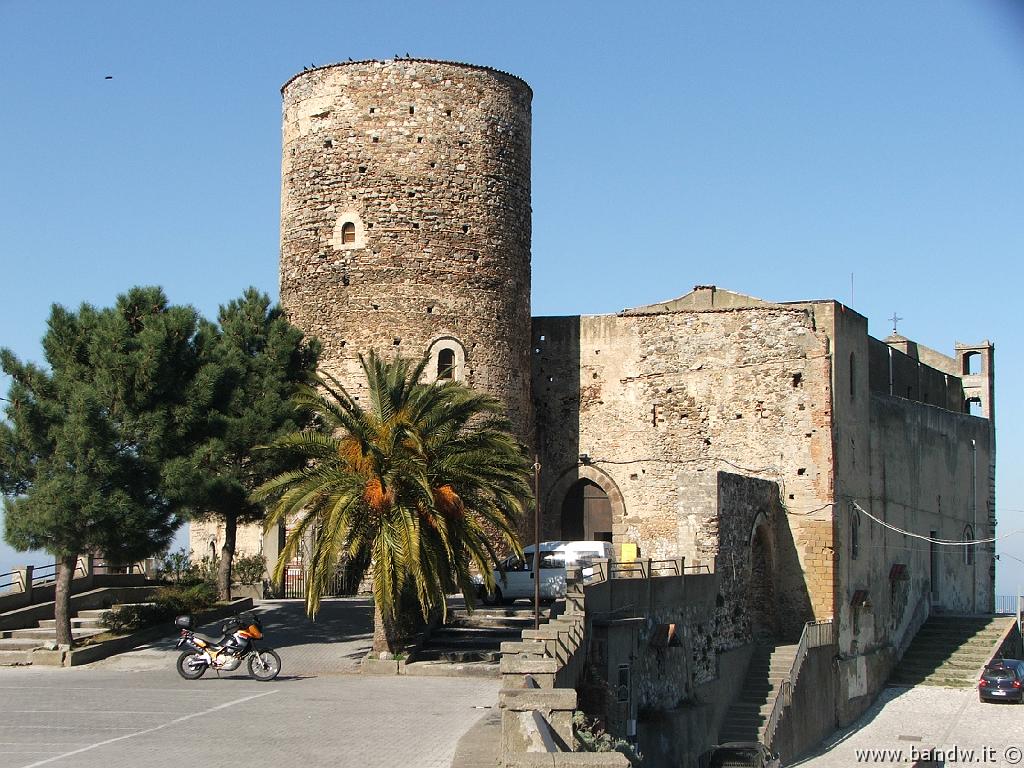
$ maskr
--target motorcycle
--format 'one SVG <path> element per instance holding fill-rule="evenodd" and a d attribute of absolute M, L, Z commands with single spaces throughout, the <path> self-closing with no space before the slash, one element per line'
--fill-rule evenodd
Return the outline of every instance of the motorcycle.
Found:
<path fill-rule="evenodd" d="M 176 617 L 174 624 L 182 631 L 175 648 L 186 648 L 177 659 L 177 670 L 180 676 L 188 680 L 196 680 L 203 676 L 207 669 L 212 669 L 216 672 L 236 670 L 248 658 L 248 674 L 258 681 L 270 681 L 277 677 L 281 669 L 281 659 L 275 650 L 266 647 L 258 648 L 254 641 L 263 639 L 262 623 L 256 616 L 232 617 L 221 626 L 222 637 L 218 640 L 200 635 L 193 630 L 193 617 L 188 615 Z"/>

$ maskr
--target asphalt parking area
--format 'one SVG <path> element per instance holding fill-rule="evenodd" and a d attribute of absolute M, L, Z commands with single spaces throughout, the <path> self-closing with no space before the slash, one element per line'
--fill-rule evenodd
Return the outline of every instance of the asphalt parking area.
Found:
<path fill-rule="evenodd" d="M 872 707 L 850 727 L 832 737 L 810 757 L 795 763 L 803 768 L 846 768 L 859 765 L 886 766 L 1011 766 L 1024 765 L 1024 705 L 979 702 L 976 690 L 919 686 L 914 688 L 894 687 L 886 689 Z"/>
<path fill-rule="evenodd" d="M 300 765 L 304 768 L 391 768 L 395 766 L 449 768 L 459 738 L 497 702 L 498 680 L 416 677 L 380 677 L 357 675 L 358 661 L 369 647 L 372 612 L 368 601 L 356 598 L 331 602 L 313 623 L 304 617 L 299 603 L 261 604 L 267 645 L 276 648 L 282 657 L 282 675 L 267 684 L 254 681 L 242 669 L 216 677 L 211 671 L 198 681 L 184 681 L 175 671 L 174 639 L 169 638 L 95 664 L 72 668 L 0 668 L 0 768 L 167 768 L 245 765 Z"/>
<path fill-rule="evenodd" d="M 286 677 L 264 684 L 236 675 L 184 681 L 172 671 L 123 671 L 82 668 L 63 670 L 0 669 L 0 701 L 4 701 L 0 732 L 0 766 L 7 768 L 112 768 L 251 765 L 264 764 L 301 765 L 305 768 L 357 766 L 448 768 L 458 740 L 496 700 L 498 681 L 437 678 L 352 676 Z"/>

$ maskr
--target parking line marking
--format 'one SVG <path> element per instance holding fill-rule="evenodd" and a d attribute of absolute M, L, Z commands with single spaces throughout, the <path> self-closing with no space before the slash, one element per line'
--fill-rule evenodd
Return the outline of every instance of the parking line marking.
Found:
<path fill-rule="evenodd" d="M 23 766 L 22 768 L 35 768 L 44 765 L 103 746 L 113 743 L 160 730 L 197 717 L 201 717 L 228 707 L 278 692 L 278 688 L 270 691 L 255 694 L 218 705 L 205 710 L 180 717 L 160 725 L 94 743 L 90 745 Z"/>

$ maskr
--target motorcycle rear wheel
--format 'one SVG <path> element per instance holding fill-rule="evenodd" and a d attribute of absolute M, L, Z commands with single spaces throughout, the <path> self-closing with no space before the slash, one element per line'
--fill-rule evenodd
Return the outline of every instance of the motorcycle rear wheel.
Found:
<path fill-rule="evenodd" d="M 187 651 L 180 654 L 177 660 L 176 668 L 179 674 L 182 678 L 189 680 L 195 680 L 201 678 L 205 672 L 208 666 L 200 654 L 193 651 Z"/>
<path fill-rule="evenodd" d="M 278 675 L 281 669 L 281 659 L 274 649 L 264 648 L 250 655 L 248 662 L 248 671 L 250 676 L 259 681 L 269 681 L 275 679 Z"/>

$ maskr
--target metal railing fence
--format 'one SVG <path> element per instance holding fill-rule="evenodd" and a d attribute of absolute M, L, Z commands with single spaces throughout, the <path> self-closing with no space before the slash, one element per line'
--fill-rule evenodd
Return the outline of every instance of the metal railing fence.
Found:
<path fill-rule="evenodd" d="M 783 712 L 792 702 L 793 694 L 803 664 L 809 649 L 834 644 L 835 640 L 833 619 L 819 622 L 807 622 L 803 629 L 789 675 L 781 683 L 779 692 L 773 703 L 771 711 L 765 723 L 763 742 L 770 748 Z"/>

